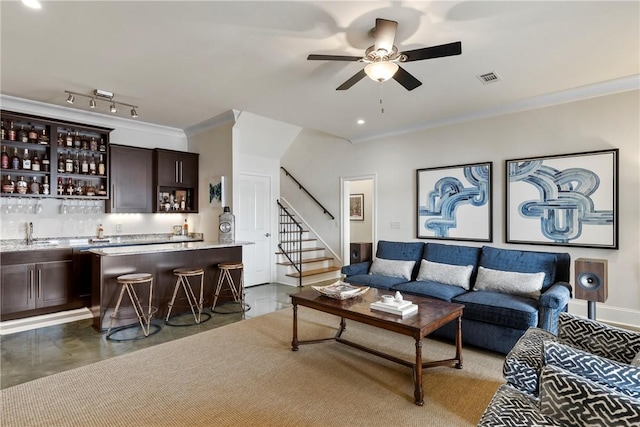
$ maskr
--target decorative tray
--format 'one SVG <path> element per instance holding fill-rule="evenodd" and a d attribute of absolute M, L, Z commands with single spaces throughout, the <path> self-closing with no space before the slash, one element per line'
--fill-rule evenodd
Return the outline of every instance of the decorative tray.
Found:
<path fill-rule="evenodd" d="M 362 295 L 367 292 L 371 288 L 365 287 L 355 286 L 345 282 L 338 281 L 334 283 L 326 286 L 311 286 L 311 288 L 323 295 L 332 298 L 342 300 L 351 298 L 356 297 Z"/>

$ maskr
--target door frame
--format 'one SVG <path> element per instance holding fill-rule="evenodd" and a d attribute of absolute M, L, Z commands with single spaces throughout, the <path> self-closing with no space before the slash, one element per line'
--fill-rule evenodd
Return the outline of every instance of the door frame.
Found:
<path fill-rule="evenodd" d="M 354 181 L 359 181 L 372 180 L 372 189 L 373 198 L 371 206 L 371 211 L 372 219 L 371 223 L 372 249 L 374 256 L 377 242 L 377 175 L 376 173 L 363 175 L 340 177 L 340 241 L 342 260 L 343 265 L 350 265 L 350 220 L 349 207 L 350 183 Z"/>

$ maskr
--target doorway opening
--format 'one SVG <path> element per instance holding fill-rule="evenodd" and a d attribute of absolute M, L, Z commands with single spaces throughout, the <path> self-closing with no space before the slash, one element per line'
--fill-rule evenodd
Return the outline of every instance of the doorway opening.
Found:
<path fill-rule="evenodd" d="M 376 175 L 366 175 L 341 178 L 341 199 L 342 203 L 341 216 L 341 237 L 343 266 L 363 261 L 371 260 L 375 250 L 376 234 Z"/>

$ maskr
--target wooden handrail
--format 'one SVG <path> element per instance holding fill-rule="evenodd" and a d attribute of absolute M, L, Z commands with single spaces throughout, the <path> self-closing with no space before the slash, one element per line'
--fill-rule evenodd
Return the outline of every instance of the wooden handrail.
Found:
<path fill-rule="evenodd" d="M 305 187 L 297 181 L 295 177 L 288 172 L 285 168 L 281 166 L 281 168 L 285 173 L 288 176 L 299 186 L 299 189 L 305 192 L 323 211 L 323 213 L 327 214 L 332 220 L 336 218 L 317 200 L 317 199 L 307 191 Z"/>

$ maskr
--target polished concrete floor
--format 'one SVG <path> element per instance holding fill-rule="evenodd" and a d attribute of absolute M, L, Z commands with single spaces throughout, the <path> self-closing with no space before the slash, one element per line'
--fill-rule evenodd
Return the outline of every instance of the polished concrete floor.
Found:
<path fill-rule="evenodd" d="M 152 322 L 162 325 L 162 329 L 156 334 L 140 340 L 124 342 L 115 342 L 106 340 L 105 335 L 97 332 L 92 327 L 92 319 L 84 320 L 0 336 L 0 347 L 1 351 L 0 366 L 1 381 L 0 388 L 5 388 L 130 352 L 208 330 L 291 306 L 289 294 L 299 292 L 300 288 L 276 284 L 267 284 L 246 288 L 246 302 L 252 307 L 244 313 L 228 314 L 213 313 L 211 319 L 198 325 L 179 327 L 166 326 L 160 319 Z"/>

